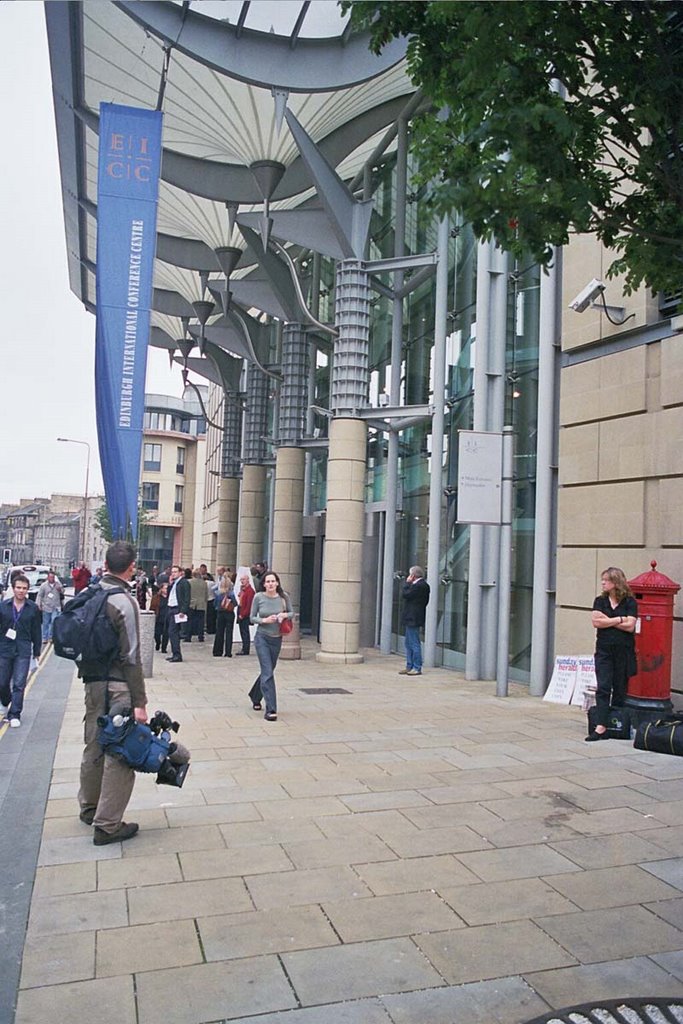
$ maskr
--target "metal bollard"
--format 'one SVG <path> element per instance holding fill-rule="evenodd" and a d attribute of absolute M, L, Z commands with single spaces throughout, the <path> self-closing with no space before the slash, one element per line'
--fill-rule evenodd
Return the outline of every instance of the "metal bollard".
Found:
<path fill-rule="evenodd" d="M 143 674 L 145 678 L 152 678 L 153 672 L 154 648 L 155 646 L 154 635 L 156 616 L 154 612 L 150 610 L 140 610 L 140 646 Z"/>

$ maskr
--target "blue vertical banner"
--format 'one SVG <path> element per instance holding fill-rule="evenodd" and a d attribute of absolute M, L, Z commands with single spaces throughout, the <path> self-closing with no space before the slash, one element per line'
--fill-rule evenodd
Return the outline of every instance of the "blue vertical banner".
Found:
<path fill-rule="evenodd" d="M 161 156 L 162 112 L 109 104 L 100 104 L 97 217 L 96 332 L 95 374 L 96 408 L 99 450 L 108 511 L 114 538 L 136 537 L 146 369 L 153 287 L 158 191 Z"/>

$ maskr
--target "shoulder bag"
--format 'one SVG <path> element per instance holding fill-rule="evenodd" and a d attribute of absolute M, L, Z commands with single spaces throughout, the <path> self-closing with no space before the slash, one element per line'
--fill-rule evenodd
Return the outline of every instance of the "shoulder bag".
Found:
<path fill-rule="evenodd" d="M 279 631 L 281 636 L 287 635 L 291 633 L 293 628 L 293 622 L 291 618 L 284 618 L 279 624 Z M 286 603 L 284 599 L 282 599 L 283 607 L 283 611 L 287 612 L 287 607 Z"/>

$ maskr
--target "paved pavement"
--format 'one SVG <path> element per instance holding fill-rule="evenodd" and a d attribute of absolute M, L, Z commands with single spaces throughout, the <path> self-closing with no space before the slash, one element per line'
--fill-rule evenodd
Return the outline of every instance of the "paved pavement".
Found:
<path fill-rule="evenodd" d="M 495 698 L 495 683 L 468 683 L 453 671 L 431 670 L 416 679 L 397 675 L 402 660 L 369 652 L 364 665 L 319 667 L 309 641 L 302 662 L 281 662 L 277 670 L 280 720 L 270 724 L 252 710 L 246 694 L 255 674 L 256 657 L 217 660 L 198 642 L 184 645 L 185 663 L 171 665 L 157 655 L 150 701 L 182 722 L 180 737 L 194 752 L 185 788 L 156 787 L 152 776 L 139 776 L 127 818 L 140 821 L 140 835 L 127 843 L 95 848 L 90 830 L 78 821 L 76 803 L 83 685 L 64 676 L 66 663 L 48 657 L 28 698 L 23 729 L 0 732 L 1 843 L 8 844 L 8 822 L 24 851 L 5 889 L 3 925 L 15 958 L 3 966 L 3 978 L 18 981 L 16 1024 L 209 1024 L 513 1024 L 578 1002 L 640 996 L 683 996 L 683 759 L 635 751 L 628 742 L 584 743 L 584 714 L 527 697 L 525 688 L 513 685 L 508 699 Z M 341 693 L 306 693 L 314 687 L 341 688 Z"/>

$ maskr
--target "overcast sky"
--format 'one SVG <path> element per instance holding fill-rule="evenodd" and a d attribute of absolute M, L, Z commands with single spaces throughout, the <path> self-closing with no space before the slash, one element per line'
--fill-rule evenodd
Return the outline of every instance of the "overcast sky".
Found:
<path fill-rule="evenodd" d="M 0 0 L 0 122 L 3 134 L 3 156 L 0 166 L 0 276 L 4 306 L 1 367 L 3 441 L 0 445 L 0 503 L 56 493 L 84 493 L 87 454 L 86 446 L 57 442 L 59 436 L 90 443 L 90 493 L 103 493 L 97 446 L 93 369 L 95 321 L 71 292 L 68 281 L 60 181 L 44 10 L 42 0 Z M 301 9 L 301 0 L 256 0 L 250 7 L 247 24 L 252 28 L 290 33 Z M 182 392 L 180 368 L 169 369 L 167 352 L 149 348 L 146 391 L 180 396 Z M 307 12 L 304 31 L 308 35 L 333 35 L 344 26 L 335 0 L 317 0 Z M 242 4 L 236 0 L 194 0 L 193 9 L 212 16 L 237 20 Z"/>
<path fill-rule="evenodd" d="M 68 281 L 60 181 L 43 4 L 37 0 L 12 0 L 0 3 L 0 120 L 3 136 L 3 153 L 0 165 L 0 278 L 4 309 L 1 331 L 2 442 L 0 446 L 0 502 L 17 502 L 21 498 L 64 493 L 83 494 L 88 450 L 82 445 L 58 443 L 58 435 L 91 443 L 90 492 L 103 493 L 97 446 L 93 369 L 95 321 L 71 292 Z M 169 371 L 167 353 L 149 349 L 147 390 L 176 396 L 182 393 L 180 370 Z"/>

